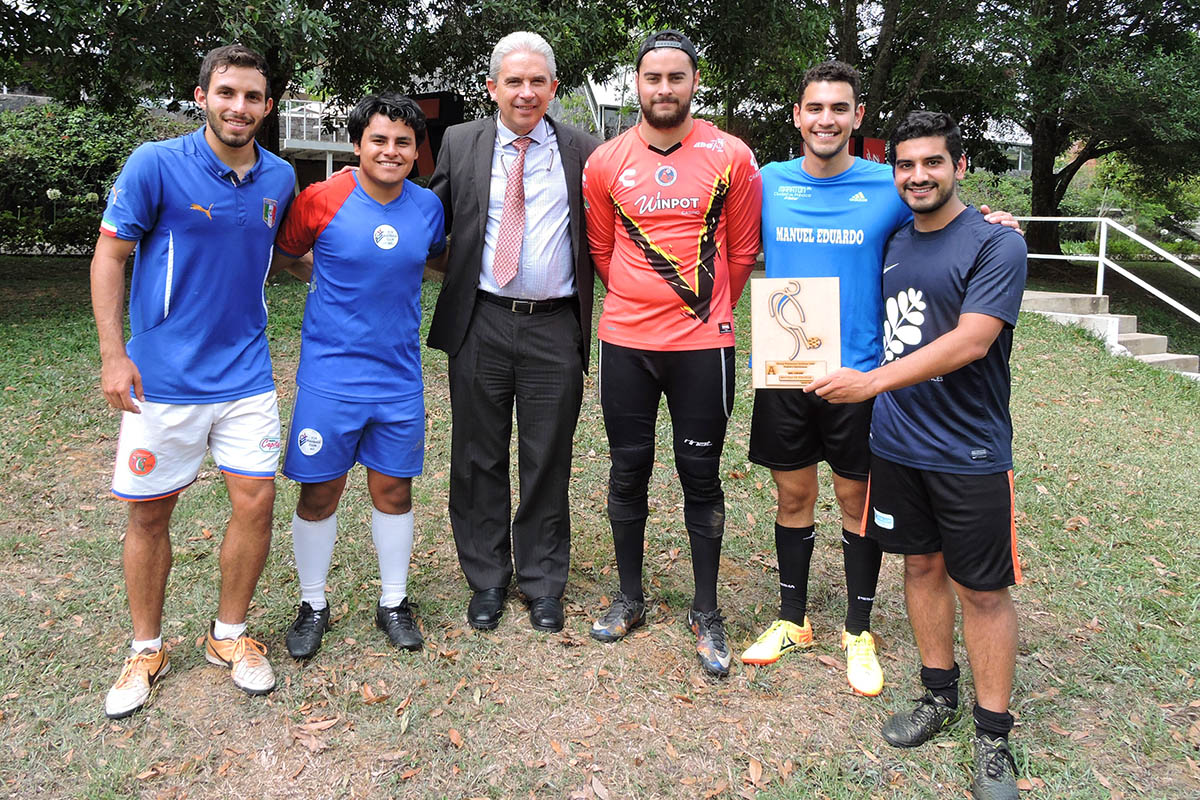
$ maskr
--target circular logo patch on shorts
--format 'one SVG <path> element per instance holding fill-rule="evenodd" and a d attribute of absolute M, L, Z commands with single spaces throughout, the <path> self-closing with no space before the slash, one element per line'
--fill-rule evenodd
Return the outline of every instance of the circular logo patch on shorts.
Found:
<path fill-rule="evenodd" d="M 129 468 L 132 473 L 139 476 L 143 476 L 149 474 L 156 467 L 156 458 L 155 454 L 148 450 L 139 448 L 132 451 L 129 458 Z"/>
<path fill-rule="evenodd" d="M 320 433 L 314 429 L 310 428 L 304 428 L 298 433 L 297 443 L 300 450 L 304 455 L 312 456 L 319 452 L 323 445 L 323 439 Z"/>
<path fill-rule="evenodd" d="M 381 224 L 374 230 L 373 239 L 376 245 L 380 248 L 385 250 L 389 250 L 395 247 L 398 242 L 398 234 L 395 228 L 388 224 Z"/>

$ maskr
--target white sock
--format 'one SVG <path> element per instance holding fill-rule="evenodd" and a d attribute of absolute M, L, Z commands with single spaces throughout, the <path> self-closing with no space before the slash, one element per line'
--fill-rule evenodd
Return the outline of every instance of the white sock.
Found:
<path fill-rule="evenodd" d="M 163 643 L 161 635 L 153 639 L 145 640 L 132 640 L 131 645 L 131 649 L 132 653 L 136 654 L 148 649 L 154 651 L 161 650 Z"/>
<path fill-rule="evenodd" d="M 293 548 L 295 561 L 300 584 L 300 602 L 308 602 L 315 611 L 326 608 L 325 588 L 337 532 L 336 513 L 323 520 L 307 521 L 294 514 L 292 522 Z"/>
<path fill-rule="evenodd" d="M 238 638 L 244 634 L 247 628 L 246 622 L 236 623 L 224 623 L 218 619 L 214 620 L 213 635 L 214 639 L 233 640 Z"/>
<path fill-rule="evenodd" d="M 386 514 L 373 507 L 372 514 L 372 534 L 378 557 L 381 581 L 380 605 L 389 608 L 398 606 L 407 596 L 406 584 L 414 537 L 414 516 L 412 511 L 398 515 Z"/>

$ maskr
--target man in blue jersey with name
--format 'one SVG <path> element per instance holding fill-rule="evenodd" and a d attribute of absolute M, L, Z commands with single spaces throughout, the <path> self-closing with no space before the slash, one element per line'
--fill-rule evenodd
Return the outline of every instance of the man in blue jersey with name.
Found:
<path fill-rule="evenodd" d="M 767 277 L 837 277 L 840 283 L 841 364 L 866 370 L 878 363 L 882 306 L 879 287 L 884 245 L 890 235 L 912 217 L 908 208 L 897 198 L 888 166 L 852 156 L 847 148 L 851 134 L 860 126 L 865 108 L 859 101 L 859 74 L 847 64 L 831 60 L 808 69 L 792 117 L 805 142 L 804 158 L 764 165 L 762 228 Z M 868 435 L 872 403 L 834 406 L 801 390 L 771 389 L 756 391 L 749 451 L 750 461 L 769 468 L 779 496 L 774 532 L 778 557 L 781 602 L 779 618 L 741 655 L 745 664 L 770 664 L 792 649 L 811 646 L 814 635 L 806 613 L 809 570 L 815 539 L 815 507 L 818 494 L 817 464 L 824 459 L 830 466 L 842 520 L 842 544 L 848 604 L 840 644 L 847 654 L 847 680 L 856 693 L 873 697 L 882 691 L 883 679 L 869 625 L 882 555 L 876 543 L 858 535 L 869 467 Z M 1015 226 L 1009 214 L 1001 212 L 988 218 Z"/>
<path fill-rule="evenodd" d="M 246 613 L 269 549 L 280 429 L 267 340 L 263 289 L 278 223 L 294 195 L 293 167 L 254 144 L 254 135 L 272 109 L 265 58 L 242 45 L 229 45 L 206 54 L 194 98 L 205 113 L 205 125 L 188 136 L 143 145 L 132 153 L 110 192 L 91 266 L 93 303 L 102 360 L 101 388 L 109 404 L 123 412 L 112 494 L 131 503 L 123 550 L 124 575 L 133 626 L 131 653 L 104 703 L 108 717 L 126 717 L 141 707 L 169 666 L 161 634 L 163 600 L 172 558 L 168 527 L 179 493 L 195 480 L 207 449 L 224 475 L 233 510 L 220 551 L 221 586 L 217 612 L 206 637 L 206 660 L 229 669 L 235 686 L 252 695 L 270 693 L 276 682 L 263 645 L 246 635 Z M 137 247 L 130 296 L 130 341 L 123 341 L 124 263 Z"/>
<path fill-rule="evenodd" d="M 1013 507 L 1009 358 L 1026 276 L 1026 246 L 1020 234 L 989 223 L 956 195 L 966 167 L 959 129 L 949 115 L 922 111 L 909 113 L 888 142 L 895 187 L 915 217 L 887 243 L 882 287 L 885 300 L 882 364 L 866 372 L 843 367 L 804 389 L 837 405 L 875 400 L 870 439 L 872 457 L 864 533 L 888 552 L 904 554 L 906 604 L 921 658 L 921 679 L 927 691 L 911 711 L 894 714 L 883 727 L 883 737 L 897 748 L 920 745 L 958 719 L 958 667 L 954 659 L 955 605 L 961 603 L 965 644 L 975 680 L 975 769 L 972 790 L 977 800 L 1016 800 L 1015 765 L 1007 740 L 1014 722 L 1009 710 L 1017 643 L 1017 618 L 1009 587 L 1020 581 Z"/>
<path fill-rule="evenodd" d="M 407 595 L 407 576 L 413 543 L 412 478 L 423 470 L 425 420 L 419 331 L 421 282 L 426 261 L 445 250 L 443 207 L 435 194 L 407 180 L 426 132 L 426 119 L 413 99 L 395 94 L 365 96 L 350 112 L 346 127 L 360 162 L 357 170 L 347 170 L 302 191 L 284 222 L 276 244 L 280 268 L 313 250 L 313 268 L 303 323 L 297 397 L 286 448 L 284 474 L 302 484 L 292 526 L 294 552 L 300 585 L 300 610 L 285 639 L 290 654 L 297 659 L 314 656 L 330 623 L 325 588 L 336 536 L 338 505 L 350 470 L 357 461 L 365 466 L 372 507 L 371 527 L 380 570 L 381 592 L 376 609 L 376 624 L 397 648 L 416 651 L 424 642 Z"/>

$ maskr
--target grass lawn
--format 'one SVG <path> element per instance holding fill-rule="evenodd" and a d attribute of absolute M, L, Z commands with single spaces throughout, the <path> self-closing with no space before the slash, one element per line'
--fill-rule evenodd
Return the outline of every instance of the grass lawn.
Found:
<path fill-rule="evenodd" d="M 1110 312 L 1137 315 L 1139 332 L 1168 335 L 1168 351 L 1182 354 L 1200 354 L 1200 325 L 1140 287 L 1112 270 L 1105 270 L 1105 293 L 1110 297 Z M 1118 261 L 1131 272 L 1191 309 L 1200 313 L 1200 279 L 1168 262 L 1152 262 Z M 1040 290 L 1090 293 L 1095 291 L 1095 263 L 1033 261 L 1027 288 Z"/>
<path fill-rule="evenodd" d="M 270 646 L 280 686 L 269 698 L 246 698 L 205 661 L 198 643 L 215 608 L 217 555 L 228 506 L 222 482 L 210 463 L 179 503 L 173 525 L 174 558 L 164 629 L 174 665 L 146 710 L 119 724 L 104 719 L 101 703 L 127 649 L 129 629 L 119 562 L 125 508 L 107 494 L 119 421 L 97 391 L 98 359 L 88 297 L 85 259 L 0 259 L 0 471 L 0 785 L 11 797 L 405 797 L 662 798 L 962 798 L 969 783 L 969 724 L 914 752 L 889 749 L 877 733 L 883 719 L 918 695 L 918 662 L 904 610 L 898 559 L 885 560 L 874 621 L 888 684 L 879 699 L 856 698 L 846 687 L 838 639 L 844 606 L 838 525 L 828 490 L 819 504 L 810 611 L 818 644 L 769 668 L 736 667 L 723 682 L 704 677 L 683 624 L 692 578 L 663 410 L 646 557 L 650 623 L 623 643 L 606 646 L 590 640 L 586 628 L 617 583 L 604 511 L 608 458 L 593 379 L 588 381 L 572 470 L 573 556 L 562 635 L 534 634 L 518 600 L 512 600 L 497 632 L 476 634 L 464 622 L 468 592 L 458 567 L 446 513 L 450 421 L 443 354 L 426 350 L 428 434 L 425 474 L 415 482 L 417 538 L 410 584 L 428 644 L 420 654 L 391 651 L 372 625 L 378 586 L 362 470 L 350 476 L 329 585 L 335 626 L 309 664 L 291 662 L 282 641 L 298 596 L 288 531 L 297 487 L 280 478 L 273 551 L 251 610 L 250 629 Z M 1114 358 L 1078 331 L 1023 314 L 1013 356 L 1016 481 L 1025 585 L 1015 591 L 1021 622 L 1013 739 L 1021 777 L 1036 798 L 1200 797 L 1200 594 L 1200 552 L 1194 515 L 1200 484 L 1200 385 L 1129 359 Z M 737 652 L 776 616 L 771 477 L 746 462 L 751 393 L 743 373 L 723 464 L 728 520 L 719 594 Z M 291 280 L 268 287 L 272 345 L 285 419 L 290 412 L 304 288 Z M 974 697 L 964 653 L 964 702 Z M 423 295 L 428 320 L 437 285 Z"/>

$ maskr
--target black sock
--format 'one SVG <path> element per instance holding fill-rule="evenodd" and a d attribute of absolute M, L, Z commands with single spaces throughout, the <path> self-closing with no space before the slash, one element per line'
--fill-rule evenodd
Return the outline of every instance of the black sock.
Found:
<path fill-rule="evenodd" d="M 1000 738 L 1006 741 L 1014 723 L 1013 717 L 1008 711 L 1002 712 L 996 712 L 983 708 L 976 702 L 973 709 L 973 714 L 977 736 L 986 735 L 994 739 Z"/>
<path fill-rule="evenodd" d="M 775 527 L 775 540 L 778 559 L 780 587 L 780 618 L 803 626 L 806 613 L 808 577 L 815 541 L 815 529 L 813 525 L 801 527 L 787 527 L 776 522 Z"/>
<path fill-rule="evenodd" d="M 842 542 L 847 593 L 846 631 L 853 636 L 857 636 L 870 628 L 870 618 L 876 591 L 882 558 L 882 552 L 876 540 L 843 529 Z"/>
<path fill-rule="evenodd" d="M 689 532 L 691 555 L 695 587 L 692 608 L 701 612 L 709 612 L 717 609 L 716 589 L 722 541 L 722 537 L 708 537 Z"/>
<path fill-rule="evenodd" d="M 934 696 L 945 698 L 950 708 L 958 708 L 959 698 L 958 684 L 960 676 L 960 667 L 956 664 L 950 669 L 943 669 L 933 668 L 922 665 L 920 675 L 921 682 Z"/>
<path fill-rule="evenodd" d="M 636 521 L 630 522 L 611 521 L 615 553 L 619 576 L 620 590 L 625 596 L 633 600 L 644 600 L 642 582 L 644 535 L 646 519 Z"/>

